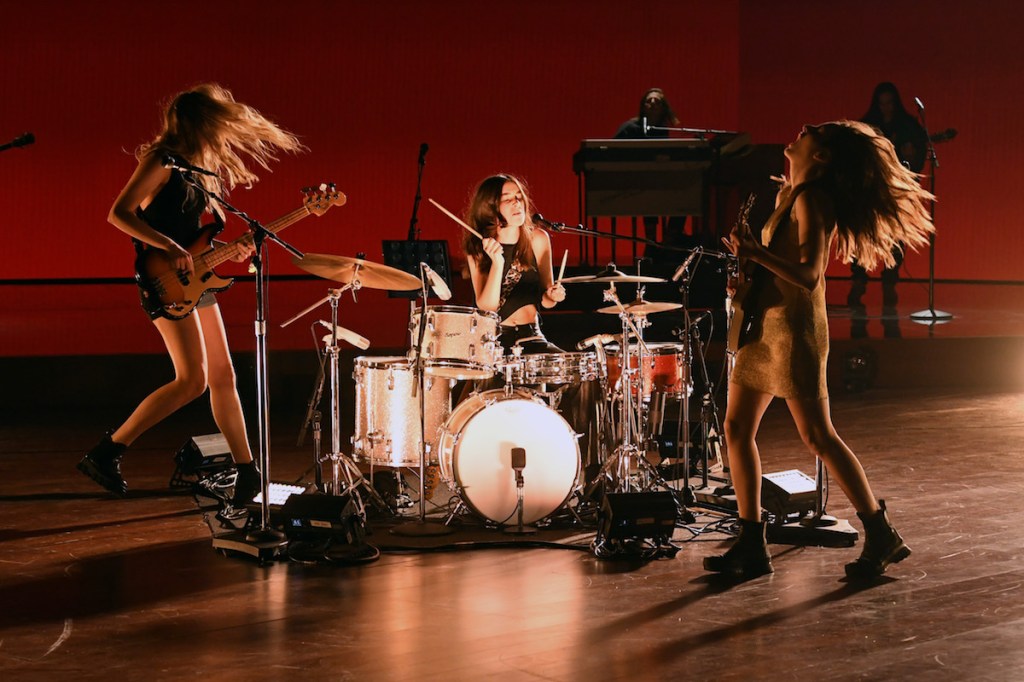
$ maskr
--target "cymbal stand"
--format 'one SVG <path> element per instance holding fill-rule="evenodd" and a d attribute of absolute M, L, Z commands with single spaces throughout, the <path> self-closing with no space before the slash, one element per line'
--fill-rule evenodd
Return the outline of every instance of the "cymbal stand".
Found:
<path fill-rule="evenodd" d="M 373 503 L 383 510 L 388 510 L 387 504 L 368 481 L 364 478 L 353 460 L 341 451 L 340 436 L 340 393 L 338 329 L 338 302 L 344 292 L 350 290 L 355 294 L 362 287 L 357 266 L 352 281 L 337 289 L 329 289 L 327 296 L 308 307 L 282 324 L 282 328 L 325 302 L 329 302 L 331 311 L 331 329 L 330 340 L 325 350 L 327 357 L 331 438 L 330 450 L 325 456 L 318 456 L 318 470 L 320 463 L 330 461 L 332 474 L 329 492 L 333 495 L 340 495 L 346 492 L 350 493 L 358 515 L 365 521 L 366 515 L 366 505 L 360 493 L 360 488 L 365 492 Z"/>
<path fill-rule="evenodd" d="M 615 484 L 613 492 L 630 492 L 630 470 L 633 460 L 646 473 L 658 477 L 657 473 L 640 451 L 636 441 L 643 438 L 644 402 L 635 395 L 634 387 L 638 395 L 642 390 L 642 365 L 647 348 L 643 340 L 642 331 L 647 322 L 638 316 L 639 324 L 634 322 L 633 317 L 622 304 L 617 295 L 613 282 L 604 293 L 604 300 L 612 302 L 620 309 L 619 316 L 622 323 L 622 342 L 620 346 L 620 359 L 621 369 L 620 382 L 621 392 L 619 410 L 620 443 L 609 456 L 585 493 L 589 498 L 603 478 L 612 480 Z M 636 352 L 632 351 L 629 341 L 631 332 L 636 338 Z M 631 362 L 632 357 L 638 357 L 635 365 Z M 612 476 L 613 468 L 616 473 Z"/>
<path fill-rule="evenodd" d="M 405 536 L 436 536 L 453 533 L 453 529 L 445 524 L 426 521 L 426 466 L 428 446 L 426 436 L 425 374 L 426 370 L 423 358 L 423 349 L 427 324 L 427 315 L 429 286 L 427 281 L 425 264 L 421 264 L 419 271 L 421 283 L 422 307 L 417 339 L 415 344 L 413 365 L 415 381 L 413 387 L 414 397 L 418 396 L 417 405 L 419 412 L 420 439 L 419 486 L 419 519 L 391 528 L 393 534 Z"/>

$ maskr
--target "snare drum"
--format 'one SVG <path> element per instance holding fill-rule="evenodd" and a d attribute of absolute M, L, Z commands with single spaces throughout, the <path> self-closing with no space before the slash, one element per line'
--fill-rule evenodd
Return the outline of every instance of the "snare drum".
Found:
<path fill-rule="evenodd" d="M 356 357 L 353 375 L 356 386 L 355 425 L 352 442 L 354 455 L 376 466 L 397 467 L 416 467 L 420 465 L 421 449 L 419 410 L 419 393 L 412 395 L 416 378 L 412 364 L 406 357 Z M 427 464 L 437 464 L 436 442 L 439 431 L 449 416 L 452 381 L 445 378 L 425 376 L 425 433 L 429 450 Z"/>
<path fill-rule="evenodd" d="M 463 306 L 427 306 L 426 311 L 426 325 L 423 338 L 423 355 L 425 372 L 431 375 L 460 380 L 485 379 L 494 375 L 503 351 L 498 338 L 500 319 L 496 313 Z M 417 310 L 413 315 L 410 324 L 411 347 L 415 349 L 419 341 L 422 310 Z"/>
<path fill-rule="evenodd" d="M 580 468 L 580 456 L 576 435 L 560 415 L 528 392 L 516 392 L 508 396 L 503 389 L 473 394 L 457 406 L 441 432 L 438 444 L 441 474 L 448 485 L 457 491 L 467 506 L 476 513 L 499 524 L 518 524 L 518 499 L 515 473 L 511 465 L 512 448 L 523 448 L 526 452 L 523 473 L 523 523 L 530 523 L 547 517 L 565 504 L 575 487 Z"/>
<path fill-rule="evenodd" d="M 640 372 L 642 376 L 642 397 L 649 400 L 653 392 L 679 398 L 688 392 L 688 373 L 685 362 L 685 346 L 679 343 L 647 342 L 646 346 L 649 351 L 644 353 L 644 362 Z M 621 351 L 619 346 L 611 345 L 604 347 L 607 355 L 609 385 L 614 386 L 619 380 L 622 371 L 620 359 Z M 635 354 L 630 356 L 631 368 L 636 366 L 637 358 Z"/>
<path fill-rule="evenodd" d="M 596 352 L 569 352 L 522 355 L 515 363 L 512 376 L 513 383 L 519 385 L 577 385 L 587 381 L 592 381 L 598 378 L 603 368 L 599 365 Z"/>

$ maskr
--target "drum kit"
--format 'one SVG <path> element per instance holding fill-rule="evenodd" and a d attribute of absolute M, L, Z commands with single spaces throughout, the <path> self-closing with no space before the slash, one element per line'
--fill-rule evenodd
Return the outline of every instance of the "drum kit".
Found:
<path fill-rule="evenodd" d="M 395 499 L 385 500 L 359 469 L 369 467 L 371 481 L 378 466 L 401 477 L 401 469 L 419 469 L 419 518 L 424 523 L 428 468 L 434 470 L 455 495 L 445 526 L 461 513 L 470 513 L 509 532 L 526 532 L 564 509 L 580 521 L 579 506 L 599 501 L 597 493 L 646 491 L 660 488 L 675 492 L 651 458 L 651 420 L 665 400 L 676 399 L 685 407 L 692 389 L 689 340 L 683 336 L 681 343 L 646 342 L 643 336 L 651 315 L 680 309 L 689 320 L 684 304 L 644 300 L 644 284 L 666 282 L 662 278 L 621 273 L 612 266 L 596 275 L 562 278 L 564 285 L 605 284 L 604 299 L 609 305 L 596 312 L 620 317 L 621 334 L 601 334 L 581 341 L 576 352 L 523 355 L 519 346 L 504 350 L 499 340 L 501 329 L 498 314 L 461 305 L 427 305 L 431 279 L 421 267 L 421 277 L 361 258 L 308 254 L 293 261 L 301 270 L 343 285 L 282 324 L 287 325 L 326 302 L 330 307 L 330 322 L 321 322 L 330 331 L 323 339 L 330 414 L 330 451 L 320 456 L 318 423 L 314 425 L 318 486 L 322 463 L 331 463 L 331 481 L 323 487 L 333 494 L 352 493 L 359 513 L 365 515 L 365 496 L 379 508 L 397 514 Z M 422 300 L 410 304 L 409 351 L 401 356 L 361 356 L 354 359 L 355 404 L 351 456 L 341 451 L 338 359 L 342 340 L 364 351 L 370 343 L 338 324 L 338 302 L 345 291 L 357 292 L 363 287 L 399 291 L 422 290 Z M 572 424 L 557 408 L 569 389 L 586 385 L 596 388 L 588 419 L 597 420 L 596 460 L 584 462 L 579 444 L 581 424 Z M 638 286 L 637 299 L 623 304 L 615 287 L 632 283 Z M 685 471 L 689 472 L 687 436 L 682 443 Z M 688 411 L 682 408 L 688 434 Z M 457 382 L 478 382 L 469 387 Z"/>

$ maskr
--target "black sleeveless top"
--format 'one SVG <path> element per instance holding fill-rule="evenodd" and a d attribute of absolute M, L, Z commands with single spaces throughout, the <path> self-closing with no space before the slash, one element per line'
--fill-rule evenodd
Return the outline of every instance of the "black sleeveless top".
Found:
<path fill-rule="evenodd" d="M 500 319 L 504 320 L 521 308 L 530 305 L 540 307 L 544 291 L 541 286 L 539 272 L 536 266 L 522 264 L 516 257 L 517 244 L 502 244 L 504 259 L 500 308 L 497 311 Z"/>
<path fill-rule="evenodd" d="M 172 239 L 184 248 L 188 248 L 198 236 L 202 228 L 201 218 L 206 206 L 206 198 L 203 193 L 190 187 L 178 170 L 171 170 L 170 178 L 145 209 L 137 208 L 136 215 L 154 229 Z"/>

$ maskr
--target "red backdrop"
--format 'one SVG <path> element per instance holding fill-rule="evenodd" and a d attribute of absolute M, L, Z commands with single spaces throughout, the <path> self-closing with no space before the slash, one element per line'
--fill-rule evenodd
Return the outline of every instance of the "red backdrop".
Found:
<path fill-rule="evenodd" d="M 349 196 L 349 204 L 292 228 L 283 235 L 304 251 L 379 258 L 381 239 L 403 239 L 408 229 L 420 142 L 430 143 L 422 191 L 460 213 L 476 181 L 495 171 L 510 171 L 528 179 L 539 209 L 551 218 L 576 220 L 578 196 L 570 159 L 582 138 L 608 136 L 636 110 L 640 93 L 653 84 L 665 89 L 685 126 L 748 129 L 756 142 L 788 142 L 803 122 L 863 114 L 875 82 L 893 79 L 908 99 L 917 94 L 927 103 L 931 128 L 957 127 L 960 136 L 939 148 L 939 277 L 1017 280 L 1021 239 L 1012 198 L 1020 180 L 1024 94 L 1016 87 L 1024 58 L 1014 47 L 1014 3 L 931 2 L 924 16 L 918 3 L 686 2 L 628 5 L 618 2 L 522 2 L 504 7 L 465 1 L 356 3 L 299 0 L 295 2 L 179 2 L 169 5 L 113 0 L 84 7 L 67 3 L 5 3 L 0 139 L 32 129 L 39 142 L 0 154 L 5 254 L 0 269 L 8 293 L 1 309 L 8 320 L 0 354 L 160 351 L 160 342 L 138 310 L 129 287 L 116 288 L 110 303 L 96 303 L 95 286 L 80 293 L 12 285 L 15 280 L 129 277 L 132 269 L 129 240 L 105 221 L 109 205 L 135 166 L 130 151 L 156 133 L 160 104 L 175 92 L 199 81 L 215 80 L 301 136 L 311 152 L 282 160 L 252 190 L 235 190 L 233 202 L 264 221 L 298 206 L 298 188 L 329 179 Z M 345 305 L 350 325 L 382 345 L 402 345 L 406 304 L 366 290 L 357 307 Z M 54 346 L 35 336 L 53 320 L 88 326 L 92 306 L 123 322 L 115 332 L 75 334 L 75 344 Z M 272 320 L 281 321 L 325 293 L 326 282 L 274 283 Z M 447 238 L 457 254 L 458 228 L 424 201 L 419 214 L 423 238 Z M 229 324 L 250 335 L 251 290 L 222 297 Z M 272 348 L 306 347 L 308 331 L 275 331 Z M 299 273 L 274 246 L 269 261 L 273 275 Z M 927 275 L 927 261 L 918 256 L 907 263 L 912 275 Z M 575 239 L 556 236 L 556 248 L 575 248 Z"/>

